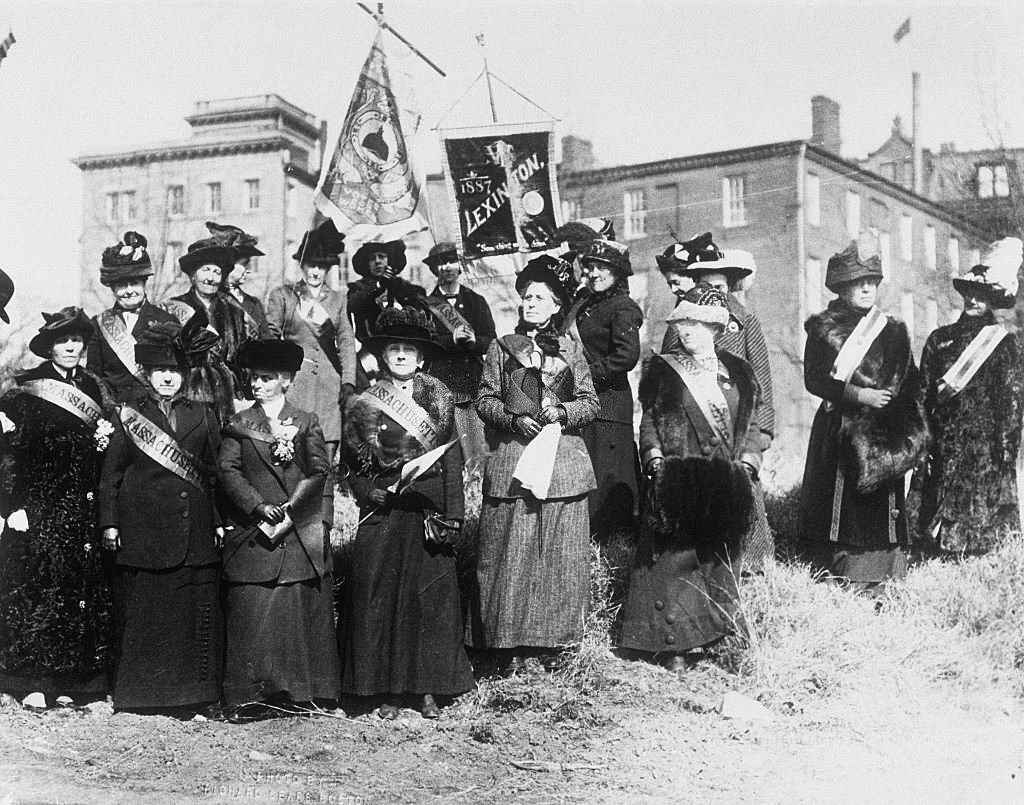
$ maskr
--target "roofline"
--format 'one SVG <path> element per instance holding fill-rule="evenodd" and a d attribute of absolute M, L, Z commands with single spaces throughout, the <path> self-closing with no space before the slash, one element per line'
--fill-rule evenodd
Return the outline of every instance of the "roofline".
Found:
<path fill-rule="evenodd" d="M 214 125 L 252 120 L 270 120 L 280 118 L 288 123 L 290 127 L 297 133 L 315 140 L 319 137 L 319 125 L 315 122 L 301 117 L 291 110 L 276 106 L 272 107 L 229 110 L 215 112 L 206 112 L 189 115 L 184 118 L 194 129 L 200 130 L 207 125 Z"/>
<path fill-rule="evenodd" d="M 271 136 L 234 141 L 223 141 L 207 143 L 188 141 L 168 145 L 151 147 L 116 153 L 83 155 L 70 160 L 81 170 L 98 169 L 181 159 L 186 158 L 201 158 L 278 150 L 293 145 L 299 145 L 276 131 Z"/>
<path fill-rule="evenodd" d="M 868 153 L 866 159 L 870 159 L 872 158 L 884 149 L 895 139 L 896 139 L 906 146 L 913 147 L 912 141 L 908 139 L 901 134 L 894 133 L 880 146 L 874 151 Z"/>

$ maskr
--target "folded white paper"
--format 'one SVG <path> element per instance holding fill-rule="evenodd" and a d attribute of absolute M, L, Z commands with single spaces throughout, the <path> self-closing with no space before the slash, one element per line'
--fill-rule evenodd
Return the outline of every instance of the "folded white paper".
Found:
<path fill-rule="evenodd" d="M 530 492 L 540 500 L 545 500 L 548 494 L 555 460 L 562 429 L 560 423 L 552 423 L 544 426 L 541 430 L 525 447 L 513 472 L 513 478 L 519 481 L 522 487 Z"/>

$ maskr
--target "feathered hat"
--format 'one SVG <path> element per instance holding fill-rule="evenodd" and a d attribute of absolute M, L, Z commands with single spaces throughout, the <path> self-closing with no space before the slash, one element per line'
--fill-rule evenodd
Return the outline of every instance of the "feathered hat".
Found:
<path fill-rule="evenodd" d="M 587 243 L 579 254 L 580 260 L 584 262 L 598 262 L 607 265 L 617 274 L 621 277 L 631 276 L 633 272 L 631 266 L 628 247 L 624 244 L 606 238 L 598 238 Z"/>
<path fill-rule="evenodd" d="M 979 264 L 974 266 L 966 273 L 953 279 L 953 284 L 957 291 L 964 294 L 970 290 L 982 289 L 986 294 L 993 308 L 1010 308 L 1014 306 L 1018 285 L 1018 274 L 1024 255 L 1024 242 L 1015 237 L 1006 237 L 989 245 L 983 255 Z"/>
<path fill-rule="evenodd" d="M 154 272 L 147 249 L 148 243 L 144 236 L 134 231 L 124 232 L 121 242 L 104 249 L 101 260 L 100 283 L 108 287 L 122 281 L 150 277 Z"/>
<path fill-rule="evenodd" d="M 389 342 L 400 341 L 416 345 L 423 351 L 425 360 L 439 357 L 444 353 L 444 349 L 432 336 L 426 315 L 418 309 L 410 307 L 402 308 L 390 307 L 383 310 L 378 317 L 374 327 L 374 334 L 363 341 L 364 348 L 379 356 Z"/>
<path fill-rule="evenodd" d="M 74 306 L 67 306 L 54 313 L 41 312 L 44 322 L 36 335 L 29 341 L 29 348 L 32 353 L 44 359 L 49 359 L 53 345 L 62 338 L 73 335 L 78 335 L 82 337 L 83 341 L 87 341 L 92 332 L 91 322 L 88 317 L 80 307 Z"/>
<path fill-rule="evenodd" d="M 705 282 L 700 282 L 686 292 L 666 319 L 666 324 L 686 320 L 732 328 L 738 331 L 743 325 L 731 313 L 726 294 Z"/>
<path fill-rule="evenodd" d="M 338 231 L 332 219 L 326 219 L 315 228 L 306 232 L 292 258 L 301 264 L 319 266 L 326 268 L 340 264 L 340 256 L 345 250 L 345 236 Z"/>
<path fill-rule="evenodd" d="M 857 240 L 853 240 L 845 249 L 833 255 L 828 261 L 825 282 L 826 287 L 834 293 L 838 293 L 838 289 L 844 285 L 865 278 L 875 278 L 880 282 L 883 278 L 883 269 L 879 253 L 877 236 L 871 232 L 864 232 Z"/>
<path fill-rule="evenodd" d="M 688 269 L 696 263 L 702 263 L 720 260 L 724 255 L 722 251 L 714 242 L 710 231 L 696 236 L 687 241 L 670 244 L 662 254 L 656 256 L 656 260 L 659 270 L 668 273 L 687 273 Z"/>
<path fill-rule="evenodd" d="M 211 238 L 219 243 L 234 250 L 236 262 L 256 256 L 264 256 L 264 252 L 257 248 L 258 239 L 236 226 L 219 224 L 208 221 L 204 224 L 211 234 Z"/>
<path fill-rule="evenodd" d="M 369 263 L 372 255 L 378 253 L 385 253 L 388 257 L 388 264 L 396 274 L 401 272 L 407 266 L 406 247 L 402 240 L 384 242 L 369 242 L 361 245 L 352 258 L 352 266 L 354 271 L 363 276 L 367 276 L 369 272 Z"/>
<path fill-rule="evenodd" d="M 515 289 L 521 296 L 529 284 L 533 282 L 540 282 L 548 285 L 562 306 L 563 313 L 567 310 L 571 302 L 571 294 L 575 284 L 571 265 L 565 261 L 546 254 L 542 254 L 528 262 L 521 272 L 517 276 L 515 282 Z"/>
<path fill-rule="evenodd" d="M 568 262 L 572 262 L 582 249 L 591 241 L 600 238 L 615 241 L 615 232 L 613 222 L 611 218 L 588 218 L 580 220 L 568 222 L 554 232 L 555 239 L 568 245 L 570 250 L 559 256 Z"/>

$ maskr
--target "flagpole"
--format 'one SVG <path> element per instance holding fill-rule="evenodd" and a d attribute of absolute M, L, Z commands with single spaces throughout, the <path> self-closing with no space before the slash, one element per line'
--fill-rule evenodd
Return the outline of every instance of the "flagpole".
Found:
<path fill-rule="evenodd" d="M 448 77 L 446 73 L 431 60 L 421 51 L 413 45 L 403 36 L 385 21 L 383 15 L 383 3 L 378 2 L 378 11 L 374 12 L 362 2 L 357 2 L 357 6 L 359 7 L 373 18 L 381 29 L 389 32 L 393 35 L 440 75 L 443 77 Z"/>
<path fill-rule="evenodd" d="M 498 123 L 498 119 L 493 91 L 491 76 L 488 61 L 484 34 L 478 34 L 476 37 L 477 42 L 480 47 L 483 54 L 484 72 L 488 92 L 491 114 L 493 123 Z"/>

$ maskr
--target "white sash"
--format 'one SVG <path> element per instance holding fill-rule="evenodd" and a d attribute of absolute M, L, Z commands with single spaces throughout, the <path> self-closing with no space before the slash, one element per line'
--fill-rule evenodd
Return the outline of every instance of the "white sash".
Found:
<path fill-rule="evenodd" d="M 886 325 L 889 318 L 873 305 L 866 315 L 862 317 L 850 335 L 845 341 L 836 358 L 830 374 L 832 378 L 846 384 L 850 379 L 855 370 L 859 367 L 867 352 Z"/>
<path fill-rule="evenodd" d="M 381 380 L 363 392 L 363 396 L 373 405 L 396 421 L 427 450 L 433 450 L 440 442 L 440 435 L 426 411 L 408 395 L 386 380 Z"/>
<path fill-rule="evenodd" d="M 970 382 L 1008 333 L 1000 324 L 993 324 L 984 327 L 979 331 L 957 359 L 939 381 L 938 390 L 940 400 L 945 401 L 959 394 Z"/>
<path fill-rule="evenodd" d="M 732 445 L 731 429 L 732 425 L 727 402 L 718 385 L 717 377 L 709 372 L 696 372 L 681 355 L 673 353 L 659 355 L 676 373 L 690 392 L 706 422 L 713 432 L 721 438 L 726 445 Z"/>
<path fill-rule="evenodd" d="M 139 370 L 134 351 L 136 341 L 115 309 L 111 308 L 102 312 L 98 318 L 99 330 L 104 339 L 115 355 L 129 373 L 143 379 Z"/>
<path fill-rule="evenodd" d="M 52 379 L 43 378 L 26 382 L 21 388 L 28 394 L 55 405 L 71 413 L 88 425 L 95 426 L 102 415 L 102 411 L 99 405 L 89 396 L 73 385 Z"/>
<path fill-rule="evenodd" d="M 194 457 L 179 446 L 176 440 L 159 426 L 128 405 L 123 405 L 118 410 L 119 418 L 127 433 L 137 447 L 151 459 L 198 489 L 203 490 L 202 480 Z"/>
<path fill-rule="evenodd" d="M 176 317 L 182 326 L 195 314 L 196 310 L 190 305 L 180 300 L 172 299 L 168 299 L 160 303 L 159 307 L 170 313 Z"/>
<path fill-rule="evenodd" d="M 446 300 L 433 296 L 428 296 L 426 299 L 428 306 L 436 319 L 443 324 L 450 333 L 454 334 L 455 330 L 461 327 L 465 327 L 469 328 L 470 332 L 474 332 L 470 323 L 450 304 Z"/>

